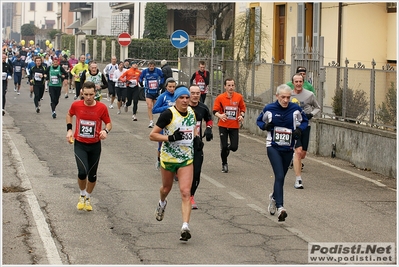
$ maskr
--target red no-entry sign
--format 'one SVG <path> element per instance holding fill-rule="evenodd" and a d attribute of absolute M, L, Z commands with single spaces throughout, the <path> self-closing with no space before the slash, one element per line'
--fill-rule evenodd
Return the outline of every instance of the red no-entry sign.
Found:
<path fill-rule="evenodd" d="M 119 33 L 118 39 L 118 43 L 122 46 L 128 46 L 131 42 L 131 37 L 129 33 L 125 32 L 124 32 L 120 34 Z"/>

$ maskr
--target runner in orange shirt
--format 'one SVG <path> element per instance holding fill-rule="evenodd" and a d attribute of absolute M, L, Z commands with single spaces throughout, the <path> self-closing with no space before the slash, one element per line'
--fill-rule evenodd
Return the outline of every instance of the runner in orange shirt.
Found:
<path fill-rule="evenodd" d="M 221 149 L 222 169 L 222 173 L 227 173 L 228 169 L 227 158 L 230 151 L 235 152 L 238 148 L 240 123 L 242 123 L 244 119 L 246 108 L 243 97 L 240 93 L 235 92 L 235 81 L 231 78 L 226 78 L 224 84 L 225 92 L 217 96 L 214 102 L 213 109 L 213 114 L 219 119 L 218 123 Z"/>
<path fill-rule="evenodd" d="M 137 113 L 140 89 L 139 88 L 139 78 L 141 74 L 141 72 L 138 68 L 137 62 L 132 62 L 132 66 L 125 72 L 120 76 L 119 80 L 127 83 L 127 98 L 126 107 L 129 107 L 132 103 L 132 99 L 133 101 L 133 112 L 132 119 L 133 121 L 137 121 L 136 113 Z"/>

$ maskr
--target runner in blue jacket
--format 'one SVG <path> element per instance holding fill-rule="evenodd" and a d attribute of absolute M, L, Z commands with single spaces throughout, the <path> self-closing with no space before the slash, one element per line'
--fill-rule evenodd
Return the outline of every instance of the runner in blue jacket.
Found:
<path fill-rule="evenodd" d="M 284 221 L 287 216 L 287 212 L 283 205 L 283 187 L 286 174 L 291 161 L 296 140 L 300 138 L 302 132 L 308 125 L 308 118 L 302 109 L 296 104 L 290 102 L 291 93 L 291 89 L 287 84 L 283 84 L 277 87 L 276 98 L 278 100 L 273 103 L 266 105 L 258 117 L 256 123 L 261 130 L 267 131 L 266 143 L 267 155 L 272 166 L 275 178 L 273 191 L 269 196 L 270 204 L 269 202 L 268 210 L 273 216 L 277 209 L 278 221 Z"/>
<path fill-rule="evenodd" d="M 154 128 L 152 109 L 161 89 L 162 85 L 164 81 L 163 74 L 162 70 L 158 68 L 155 68 L 155 61 L 151 60 L 148 65 L 148 68 L 143 70 L 140 76 L 139 81 L 140 85 L 144 86 L 145 92 L 145 96 L 146 100 L 149 119 L 150 121 L 149 128 Z"/>

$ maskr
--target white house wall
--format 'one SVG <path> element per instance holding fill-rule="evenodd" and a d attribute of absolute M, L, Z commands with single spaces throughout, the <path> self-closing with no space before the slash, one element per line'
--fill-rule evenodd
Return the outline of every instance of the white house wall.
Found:
<path fill-rule="evenodd" d="M 111 18 L 112 10 L 109 5 L 109 2 L 94 2 L 93 5 L 94 5 L 93 12 L 93 17 L 97 17 L 97 35 L 111 35 Z"/>
<path fill-rule="evenodd" d="M 398 22 L 397 17 L 397 13 L 388 13 L 387 16 L 387 60 L 397 60 L 397 48 L 398 50 L 397 43 L 397 31 L 398 33 L 397 24 Z"/>
<path fill-rule="evenodd" d="M 371 3 L 352 2 L 350 3 L 344 3 L 342 15 L 342 31 L 341 64 L 344 64 L 345 58 L 349 59 L 351 65 L 361 61 L 367 69 L 371 67 L 371 61 L 373 57 L 377 64 L 377 69 L 385 65 L 387 60 L 397 60 L 397 13 L 387 13 L 386 7 L 386 3 L 379 2 Z M 320 35 L 324 37 L 324 65 L 337 60 L 338 41 L 338 2 L 322 2 L 321 7 L 321 17 Z M 279 4 L 279 2 L 259 2 L 262 12 L 262 34 L 265 33 L 266 39 L 262 39 L 262 57 L 268 62 L 272 62 L 273 52 L 273 47 L 275 35 L 274 31 L 276 19 L 274 17 L 274 6 Z M 297 3 L 293 2 L 281 2 L 281 4 L 286 4 L 285 55 L 285 60 L 287 64 L 291 64 L 291 37 L 296 37 L 297 33 Z M 236 19 L 250 6 L 251 2 L 236 2 Z"/>
<path fill-rule="evenodd" d="M 351 3 L 343 7 L 343 18 L 342 22 L 343 26 L 342 43 L 342 56 L 349 59 L 351 64 L 361 62 L 370 68 L 373 57 L 379 67 L 385 64 L 387 59 L 387 18 L 386 3 Z"/>

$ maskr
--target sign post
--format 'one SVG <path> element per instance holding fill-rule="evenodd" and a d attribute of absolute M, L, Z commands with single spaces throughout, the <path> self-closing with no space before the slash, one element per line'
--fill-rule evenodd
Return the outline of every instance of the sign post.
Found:
<path fill-rule="evenodd" d="M 121 46 L 120 53 L 120 60 L 122 61 L 127 58 L 128 58 L 128 46 L 129 46 L 131 42 L 131 38 L 130 34 L 126 32 L 123 32 L 118 35 L 118 42 Z"/>
<path fill-rule="evenodd" d="M 176 30 L 176 31 L 172 33 L 171 38 L 170 36 L 171 44 L 176 48 L 181 49 L 187 46 L 189 41 L 189 35 L 183 30 Z"/>
<path fill-rule="evenodd" d="M 175 30 L 171 35 L 170 39 L 171 43 L 175 48 L 179 49 L 178 52 L 178 68 L 180 71 L 180 65 L 181 49 L 187 46 L 189 41 L 189 35 L 183 30 Z M 179 76 L 179 80 L 181 80 L 180 78 Z"/>

